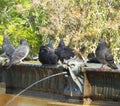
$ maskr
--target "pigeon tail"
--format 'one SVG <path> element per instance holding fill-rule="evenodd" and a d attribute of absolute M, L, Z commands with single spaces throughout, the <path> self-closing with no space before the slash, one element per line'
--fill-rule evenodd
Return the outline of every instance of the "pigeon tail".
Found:
<path fill-rule="evenodd" d="M 117 64 L 115 64 L 107 65 L 113 69 L 117 69 L 119 68 L 115 65 Z"/>

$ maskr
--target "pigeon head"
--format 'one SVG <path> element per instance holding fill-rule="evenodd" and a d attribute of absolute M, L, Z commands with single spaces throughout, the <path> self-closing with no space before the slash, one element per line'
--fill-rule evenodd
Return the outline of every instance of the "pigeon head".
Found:
<path fill-rule="evenodd" d="M 39 53 L 40 52 L 47 52 L 45 53 L 49 52 L 49 48 L 46 46 L 41 46 L 40 49 Z"/>
<path fill-rule="evenodd" d="M 64 49 L 65 46 L 65 44 L 62 38 L 59 43 L 59 47 L 63 47 Z"/>
<path fill-rule="evenodd" d="M 53 41 L 51 39 L 47 45 L 48 47 L 53 48 L 53 44 L 52 43 Z"/>
<path fill-rule="evenodd" d="M 9 36 L 4 36 L 4 38 L 3 42 L 7 44 L 8 42 L 9 44 L 8 37 Z"/>
<path fill-rule="evenodd" d="M 8 36 L 4 36 L 4 39 L 8 39 Z"/>
<path fill-rule="evenodd" d="M 99 44 L 103 44 L 106 45 L 106 43 L 104 39 L 99 39 Z"/>
<path fill-rule="evenodd" d="M 23 45 L 28 45 L 27 39 L 24 38 L 20 40 L 20 44 Z"/>

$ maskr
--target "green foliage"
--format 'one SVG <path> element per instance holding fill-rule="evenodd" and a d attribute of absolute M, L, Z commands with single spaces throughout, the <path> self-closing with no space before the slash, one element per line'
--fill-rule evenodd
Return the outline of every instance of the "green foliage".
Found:
<path fill-rule="evenodd" d="M 21 1 L 17 0 L 15 1 L 6 1 L 6 3 L 3 7 L 0 12 L 1 12 L 1 16 L 0 21 L 1 25 L 0 26 L 0 33 L 2 36 L 7 35 L 9 35 L 9 38 L 12 44 L 16 47 L 18 47 L 20 39 L 24 38 L 28 39 L 29 44 L 31 49 L 30 50 L 30 56 L 34 56 L 38 54 L 39 47 L 42 42 L 43 38 L 44 40 L 44 35 L 42 35 L 39 31 L 39 27 L 45 26 L 44 27 L 48 25 L 48 21 L 46 11 L 38 6 L 33 8 L 30 3 L 27 2 L 27 3 L 22 0 Z M 0 38 L 0 43 L 1 45 L 2 41 Z M 8 5 L 12 3 L 14 5 Z M 4 0 L 3 1 L 4 3 Z"/>
<path fill-rule="evenodd" d="M 39 46 L 48 42 L 49 38 L 54 40 L 54 46 L 56 47 L 60 38 L 63 37 L 65 41 L 66 44 L 73 48 L 76 47 L 82 52 L 85 57 L 87 57 L 88 53 L 93 52 L 95 51 L 97 44 L 98 38 L 102 38 L 106 39 L 107 42 L 114 55 L 116 60 L 118 60 L 120 49 L 119 41 L 120 37 L 120 1 L 118 0 L 117 1 L 113 0 L 56 0 L 33 0 L 31 3 L 30 0 L 0 0 L 0 12 L 1 16 L 0 21 L 0 36 L 9 35 L 9 39 L 10 39 L 12 44 L 13 44 L 17 47 L 21 38 L 27 38 L 30 45 L 31 50 L 30 52 L 30 56 L 34 56 L 38 54 Z M 0 37 L 0 44 L 2 44 L 2 37 Z"/>

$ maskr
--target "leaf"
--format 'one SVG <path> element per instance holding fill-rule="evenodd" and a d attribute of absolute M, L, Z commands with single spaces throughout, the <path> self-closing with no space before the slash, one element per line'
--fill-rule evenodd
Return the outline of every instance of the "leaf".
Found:
<path fill-rule="evenodd" d="M 4 36 L 0 35 L 0 45 L 2 45 L 3 41 L 3 37 Z"/>

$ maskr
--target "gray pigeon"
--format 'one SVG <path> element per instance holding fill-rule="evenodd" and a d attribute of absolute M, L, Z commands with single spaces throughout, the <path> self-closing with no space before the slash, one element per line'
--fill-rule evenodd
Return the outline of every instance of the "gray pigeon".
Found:
<path fill-rule="evenodd" d="M 26 57 L 27 57 L 27 56 L 29 52 L 29 47 L 28 43 L 26 39 L 21 39 L 20 44 L 20 45 L 15 51 L 13 54 L 8 66 L 7 69 L 9 68 L 14 64 L 16 64 L 20 62 Z"/>
<path fill-rule="evenodd" d="M 10 59 L 12 55 L 15 50 L 15 47 L 11 45 L 9 41 L 7 36 L 4 36 L 4 38 L 2 46 L 2 50 L 3 54 L 1 54 L 1 56 L 4 55 L 8 56 L 9 58 Z"/>
<path fill-rule="evenodd" d="M 64 39 L 61 39 L 58 46 L 56 50 L 56 54 L 57 54 L 59 58 L 62 63 L 63 63 L 65 59 L 66 60 L 70 59 L 70 58 L 75 56 L 75 55 L 72 50 L 72 49 L 67 46 L 65 46 L 65 44 L 63 40 Z"/>
<path fill-rule="evenodd" d="M 52 43 L 52 42 L 51 40 L 48 44 L 43 46 L 44 45 L 40 46 L 39 55 L 39 61 L 43 64 L 53 64 L 53 65 L 57 64 L 58 60 L 58 57 L 55 53 Z"/>
<path fill-rule="evenodd" d="M 100 39 L 97 47 L 96 52 L 95 50 L 97 60 L 101 63 L 102 63 L 102 67 L 100 68 L 102 68 L 104 64 L 105 66 L 105 64 L 112 68 L 113 69 L 117 69 L 118 68 L 114 62 L 113 56 L 111 52 L 108 48 L 106 43 L 105 40 L 101 39 Z"/>

